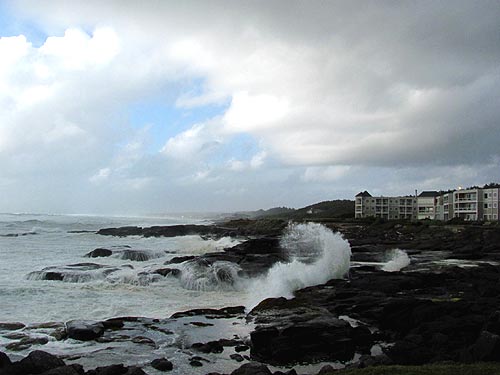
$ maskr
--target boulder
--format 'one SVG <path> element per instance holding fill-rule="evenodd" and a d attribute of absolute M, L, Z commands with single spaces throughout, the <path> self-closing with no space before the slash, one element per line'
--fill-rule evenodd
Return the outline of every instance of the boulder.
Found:
<path fill-rule="evenodd" d="M 113 254 L 112 250 L 107 249 L 103 248 L 98 248 L 86 254 L 85 256 L 90 258 L 103 257 L 108 257 L 112 255 Z"/>
<path fill-rule="evenodd" d="M 181 270 L 174 268 L 162 268 L 154 271 L 154 273 L 159 274 L 165 277 L 170 275 L 176 277 L 180 276 L 181 272 Z"/>
<path fill-rule="evenodd" d="M 476 342 L 468 349 L 471 354 L 473 362 L 480 361 L 498 361 L 500 358 L 500 336 L 487 331 L 483 331 L 480 335 Z"/>
<path fill-rule="evenodd" d="M 194 343 L 191 347 L 191 348 L 204 353 L 221 353 L 224 351 L 224 347 L 218 342 L 220 341 L 209 341 L 211 342 L 203 343 Z"/>
<path fill-rule="evenodd" d="M 84 375 L 83 367 L 79 372 L 78 368 L 72 365 L 73 366 L 66 366 L 58 367 L 44 372 L 40 375 Z"/>
<path fill-rule="evenodd" d="M 0 368 L 2 368 L 11 365 L 11 363 L 10 359 L 5 353 L 1 352 L 0 353 Z"/>
<path fill-rule="evenodd" d="M 0 330 L 7 330 L 9 331 L 22 329 L 26 326 L 22 323 L 18 322 L 7 322 L 5 323 L 0 323 Z"/>
<path fill-rule="evenodd" d="M 74 320 L 66 323 L 66 329 L 68 337 L 76 340 L 83 341 L 87 341 L 94 340 L 99 337 L 103 335 L 104 331 L 104 327 L 103 323 L 94 321 Z"/>
<path fill-rule="evenodd" d="M 147 375 L 143 370 L 139 368 L 134 366 L 126 367 L 122 364 L 112 365 L 103 367 L 99 367 L 93 370 L 88 371 L 85 375 Z"/>
<path fill-rule="evenodd" d="M 161 359 L 156 359 L 151 362 L 151 366 L 156 369 L 163 372 L 167 371 L 171 371 L 173 369 L 173 365 L 171 361 L 170 361 L 165 358 L 159 358 Z"/>
<path fill-rule="evenodd" d="M 254 362 L 250 362 L 243 365 L 237 369 L 232 372 L 231 375 L 272 375 L 271 371 L 264 365 L 260 363 Z"/>
<path fill-rule="evenodd" d="M 53 355 L 49 353 L 40 350 L 36 350 L 29 353 L 28 356 L 13 365 L 21 372 L 18 373 L 31 374 L 40 374 L 47 371 L 60 367 L 65 366 L 64 361 Z"/>
<path fill-rule="evenodd" d="M 182 263 L 189 260 L 196 258 L 195 256 L 178 256 L 180 257 L 175 257 L 164 263 L 165 265 L 172 264 L 177 264 Z"/>
<path fill-rule="evenodd" d="M 138 261 L 147 261 L 151 259 L 156 258 L 157 256 L 149 251 L 145 250 L 132 250 L 126 249 L 128 250 L 123 250 L 121 253 L 121 259 L 127 260 Z"/>
<path fill-rule="evenodd" d="M 242 355 L 234 353 L 236 354 L 232 354 L 231 353 L 230 358 L 238 362 L 240 362 L 244 361 L 244 359 Z"/>

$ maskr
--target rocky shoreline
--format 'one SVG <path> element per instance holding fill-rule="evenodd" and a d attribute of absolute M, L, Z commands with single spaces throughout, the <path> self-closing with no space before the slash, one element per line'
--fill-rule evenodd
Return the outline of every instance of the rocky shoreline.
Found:
<path fill-rule="evenodd" d="M 292 299 L 268 298 L 250 311 L 237 307 L 217 310 L 201 309 L 176 314 L 165 320 L 132 317 L 116 318 L 100 322 L 77 321 L 28 327 L 14 323 L 0 324 L 0 335 L 11 340 L 6 349 L 10 356 L 0 352 L 0 374 L 70 374 L 155 374 L 172 370 L 178 373 L 219 373 L 244 374 L 319 373 L 324 374 L 336 367 L 359 368 L 386 364 L 416 365 L 446 361 L 469 363 L 484 361 L 500 361 L 500 307 L 500 227 L 488 225 L 435 225 L 431 223 L 354 222 L 325 224 L 333 230 L 341 232 L 351 245 L 353 262 L 348 277 L 298 290 Z M 238 266 L 238 276 L 250 277 L 263 274 L 275 264 L 287 260 L 280 246 L 279 235 L 287 223 L 278 219 L 264 222 L 238 221 L 215 226 L 133 227 L 103 229 L 97 233 L 105 235 L 171 236 L 193 234 L 211 237 L 228 236 L 246 238 L 245 242 L 222 251 L 189 258 L 174 258 L 164 267 L 153 271 L 159 277 L 179 277 L 179 264 L 191 263 L 205 268 L 224 261 Z M 16 350 L 43 349 L 48 340 L 41 333 L 60 340 L 74 340 L 78 342 L 94 342 L 100 347 L 88 358 L 77 358 L 70 354 L 57 357 L 35 350 L 25 357 L 16 356 L 11 364 L 10 358 Z M 411 259 L 410 265 L 399 272 L 384 272 L 380 265 L 395 248 L 406 250 Z M 105 346 L 129 345 L 130 362 L 106 366 L 90 366 L 113 352 Z M 118 252 L 136 260 L 147 255 L 135 253 L 133 249 L 97 249 L 86 255 L 92 259 Z M 147 351 L 169 347 L 182 352 L 183 363 L 171 363 L 168 356 L 153 358 Z M 51 269 L 44 272 L 50 280 L 63 280 L 65 276 L 61 270 Z M 222 268 L 215 276 L 231 284 L 233 275 Z M 305 363 L 316 363 L 317 367 L 299 367 Z M 232 337 L 225 337 L 226 332 L 233 332 Z"/>

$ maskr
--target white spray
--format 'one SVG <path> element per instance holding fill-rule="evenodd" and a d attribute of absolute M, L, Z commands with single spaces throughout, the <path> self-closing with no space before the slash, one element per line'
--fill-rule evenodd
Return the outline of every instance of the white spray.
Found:
<path fill-rule="evenodd" d="M 387 272 L 396 272 L 408 266 L 411 262 L 409 257 L 407 253 L 402 250 L 398 249 L 393 249 L 390 253 L 390 260 L 380 269 Z"/>
<path fill-rule="evenodd" d="M 283 236 L 281 243 L 282 248 L 287 252 L 290 262 L 286 263 L 277 263 L 269 270 L 265 277 L 252 281 L 249 290 L 249 300 L 247 305 L 250 309 L 267 297 L 281 297 L 291 298 L 295 290 L 309 286 L 321 284 L 331 279 L 344 277 L 348 272 L 350 264 L 351 249 L 349 244 L 339 233 L 334 233 L 323 225 L 315 223 L 289 224 Z"/>

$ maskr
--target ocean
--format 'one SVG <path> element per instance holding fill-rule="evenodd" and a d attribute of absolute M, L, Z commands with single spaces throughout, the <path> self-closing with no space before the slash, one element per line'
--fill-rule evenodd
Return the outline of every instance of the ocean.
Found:
<path fill-rule="evenodd" d="M 196 353 L 188 349 L 194 342 L 216 340 L 222 337 L 246 340 L 254 326 L 243 318 L 210 320 L 200 317 L 168 320 L 173 313 L 199 308 L 220 308 L 244 305 L 248 311 L 266 297 L 292 297 L 294 290 L 345 276 L 350 268 L 350 246 L 342 236 L 319 224 L 291 224 L 282 236 L 281 247 L 289 254 L 289 261 L 275 264 L 267 273 L 253 279 L 237 278 L 238 265 L 227 262 L 218 262 L 217 267 L 197 268 L 187 263 L 174 265 L 182 271 L 181 277 L 161 276 L 153 271 L 171 266 L 164 264 L 174 257 L 203 254 L 234 246 L 242 242 L 244 238 L 203 238 L 197 235 L 168 238 L 135 236 L 117 237 L 95 234 L 99 229 L 112 227 L 187 224 L 209 224 L 206 220 L 178 217 L 125 217 L 61 215 L 0 214 L 0 323 L 20 322 L 26 325 L 25 329 L 11 333 L 0 330 L 0 351 L 7 352 L 12 359 L 20 358 L 35 349 L 45 350 L 64 357 L 68 363 L 81 363 L 86 369 L 117 363 L 148 365 L 152 359 L 165 356 L 175 362 L 174 374 L 190 373 L 201 374 L 211 371 L 230 372 L 240 364 L 230 358 L 228 353 L 203 355 L 209 361 L 200 369 L 191 368 L 189 362 Z M 53 337 L 54 329 L 71 320 L 86 320 L 101 321 L 116 317 L 144 317 L 151 320 L 134 323 L 124 332 L 135 332 L 136 340 L 114 337 L 112 342 L 81 342 L 71 339 L 60 341 Z M 110 257 L 91 258 L 84 256 L 98 247 L 114 251 Z M 232 275 L 230 283 L 217 279 L 222 266 L 224 275 Z M 139 251 L 144 257 L 140 259 L 130 257 L 131 250 Z M 151 324 L 161 324 L 161 331 L 150 331 Z M 23 348 L 24 337 L 32 341 Z M 155 343 L 153 348 L 147 345 L 149 339 Z M 148 366 L 148 373 L 155 374 L 155 370 Z"/>
<path fill-rule="evenodd" d="M 143 276 L 175 256 L 196 255 L 213 251 L 219 251 L 225 247 L 236 245 L 239 241 L 228 238 L 217 240 L 204 240 L 198 236 L 189 236 L 170 238 L 144 238 L 139 236 L 115 237 L 98 235 L 94 232 L 102 228 L 136 225 L 143 226 L 201 223 L 197 220 L 178 218 L 118 217 L 65 215 L 0 214 L 0 322 L 20 322 L 27 324 L 36 322 L 65 321 L 73 319 L 88 319 L 99 320 L 119 316 L 138 316 L 165 318 L 178 311 L 201 307 L 217 308 L 241 304 L 241 293 L 231 290 L 190 290 L 183 288 L 177 279 L 166 277 L 147 278 Z M 112 273 L 104 275 L 97 272 L 89 277 L 65 282 L 36 279 L 36 272 L 49 267 L 60 267 L 81 263 L 93 263 L 118 269 Z M 97 248 L 120 249 L 140 249 L 155 255 L 151 260 L 141 262 L 128 260 L 115 256 L 104 258 L 86 258 L 85 254 Z"/>

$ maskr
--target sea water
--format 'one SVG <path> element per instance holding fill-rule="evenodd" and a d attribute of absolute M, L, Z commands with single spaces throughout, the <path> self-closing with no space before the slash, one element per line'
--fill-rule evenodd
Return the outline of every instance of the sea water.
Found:
<path fill-rule="evenodd" d="M 284 231 L 280 244 L 288 260 L 282 263 L 278 263 L 258 278 L 244 279 L 238 277 L 239 265 L 221 260 L 205 266 L 194 263 L 168 265 L 168 261 L 176 256 L 199 255 L 237 245 L 244 239 L 236 238 L 204 239 L 197 235 L 173 237 L 156 237 L 128 236 L 124 237 L 104 236 L 96 233 L 99 229 L 132 225 L 144 227 L 156 225 L 192 224 L 208 224 L 200 219 L 177 217 L 107 217 L 103 216 L 0 214 L 0 322 L 21 322 L 25 324 L 54 321 L 63 322 L 74 319 L 101 320 L 121 316 L 140 316 L 154 318 L 166 318 L 175 312 L 198 308 L 218 308 L 241 305 L 251 308 L 267 297 L 292 297 L 295 290 L 346 276 L 349 270 L 351 250 L 347 240 L 319 223 L 291 224 Z M 397 248 L 386 263 L 381 263 L 380 268 L 395 272 L 411 262 L 406 254 Z M 148 260 L 142 261 L 123 259 L 123 253 L 130 250 L 139 250 L 147 255 Z M 97 248 L 108 248 L 115 253 L 109 257 L 89 258 L 84 255 Z M 153 271 L 168 267 L 181 269 L 181 277 L 163 277 Z M 63 280 L 43 280 L 44 272 L 69 271 Z"/>
<path fill-rule="evenodd" d="M 234 290 L 201 291 L 184 289 L 176 278 L 158 276 L 149 282 L 142 277 L 175 256 L 198 255 L 236 245 L 239 241 L 235 239 L 204 240 L 198 236 L 145 238 L 141 236 L 117 237 L 97 235 L 96 231 L 102 228 L 132 225 L 143 226 L 201 223 L 197 220 L 180 218 L 148 218 L 102 217 L 71 215 L 47 215 L 1 214 L 0 219 L 0 322 L 21 322 L 26 324 L 35 322 L 66 321 L 73 319 L 103 319 L 119 316 L 141 316 L 165 318 L 177 311 L 201 307 L 219 308 L 241 303 L 241 296 Z M 59 267 L 88 262 L 120 269 L 105 279 L 95 272 L 96 277 L 68 282 L 40 280 L 29 275 L 48 267 Z M 116 256 L 96 258 L 87 258 L 83 256 L 96 248 L 144 250 L 157 255 L 148 261 L 129 261 Z"/>
<path fill-rule="evenodd" d="M 283 233 L 280 244 L 287 260 L 276 264 L 260 276 L 252 279 L 238 277 L 239 265 L 221 260 L 210 264 L 191 262 L 168 265 L 169 260 L 176 256 L 199 255 L 237 245 L 243 238 L 205 239 L 199 236 L 157 237 L 128 236 L 124 237 L 103 236 L 96 233 L 99 229 L 111 227 L 186 224 L 208 224 L 201 220 L 172 217 L 107 217 L 101 216 L 0 214 L 0 322 L 20 322 L 33 327 L 33 323 L 66 322 L 73 319 L 102 320 L 116 317 L 131 316 L 164 319 L 176 312 L 197 308 L 216 308 L 244 305 L 248 310 L 267 297 L 293 297 L 293 292 L 297 289 L 326 282 L 330 279 L 346 277 L 349 271 L 351 250 L 347 240 L 319 223 L 290 224 Z M 239 365 L 225 353 L 212 359 L 199 370 L 189 367 L 189 356 L 194 355 L 186 348 L 195 341 L 248 336 L 252 326 L 242 320 L 213 320 L 206 327 L 192 329 L 185 321 L 168 320 L 166 324 L 175 334 L 157 340 L 158 347 L 153 350 L 125 342 L 104 343 L 69 340 L 57 341 L 53 338 L 45 345 L 15 352 L 6 349 L 10 339 L 5 336 L 0 338 L 0 349 L 19 359 L 35 348 L 70 357 L 87 368 L 114 363 L 147 365 L 154 357 L 167 356 L 177 364 L 172 374 L 190 373 L 199 374 L 214 371 L 230 372 Z M 106 248 L 114 251 L 110 257 L 89 258 L 84 255 L 97 248 Z M 180 277 L 158 275 L 155 270 L 169 267 L 181 269 Z M 63 280 L 44 280 L 45 273 L 55 271 L 65 273 Z M 126 251 L 141 250 L 142 261 L 126 259 Z M 398 250 L 385 265 L 403 256 Z M 194 318 L 203 321 L 203 316 Z M 391 272 L 398 267 L 391 266 Z"/>

